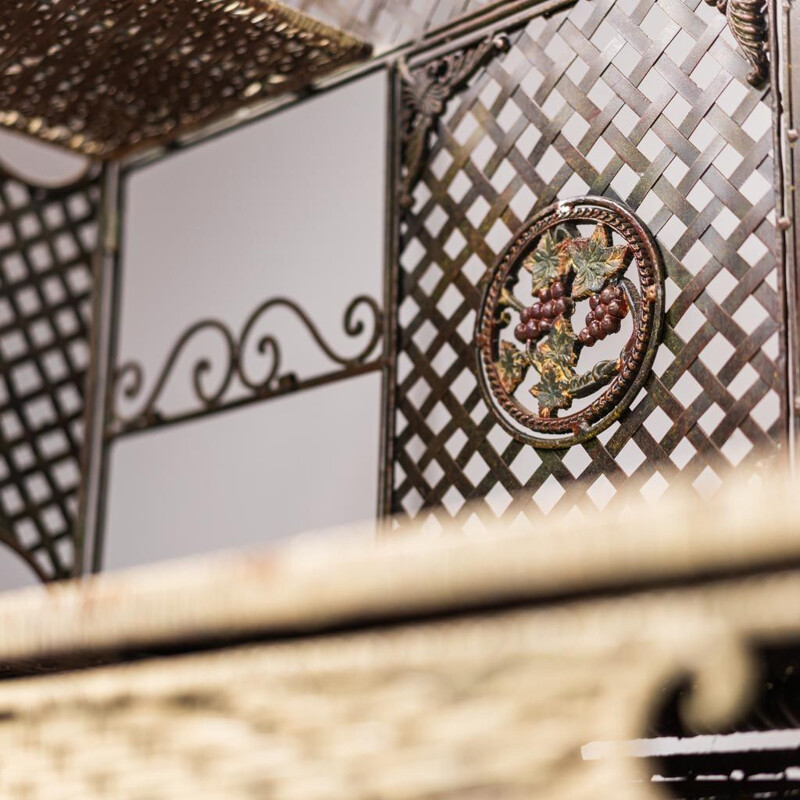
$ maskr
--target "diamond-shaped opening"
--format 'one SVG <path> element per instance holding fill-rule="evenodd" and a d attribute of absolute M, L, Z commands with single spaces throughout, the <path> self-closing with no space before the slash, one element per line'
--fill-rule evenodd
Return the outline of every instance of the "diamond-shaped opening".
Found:
<path fill-rule="evenodd" d="M 470 223 L 474 228 L 478 229 L 491 208 L 486 199 L 480 194 L 471 205 L 467 211 L 466 216 Z"/>
<path fill-rule="evenodd" d="M 701 394 L 702 388 L 698 381 L 688 372 L 685 372 L 675 384 L 672 388 L 672 393 L 681 403 L 685 407 L 689 407 L 694 400 Z"/>
<path fill-rule="evenodd" d="M 463 471 L 465 476 L 469 479 L 473 486 L 477 486 L 489 471 L 489 467 L 481 456 L 479 452 L 476 451 L 465 466 Z"/>
<path fill-rule="evenodd" d="M 449 343 L 445 342 L 431 361 L 431 365 L 439 375 L 443 375 L 454 362 L 457 358 L 457 355 Z"/>
<path fill-rule="evenodd" d="M 754 266 L 758 264 L 762 257 L 768 253 L 768 249 L 755 234 L 750 234 L 737 251 L 739 254 L 749 265 Z"/>
<path fill-rule="evenodd" d="M 517 192 L 509 203 L 509 207 L 520 220 L 525 220 L 531 212 L 536 202 L 536 196 L 527 185 L 523 185 Z"/>
<path fill-rule="evenodd" d="M 444 246 L 445 253 L 452 259 L 456 259 L 464 247 L 467 243 L 465 238 L 457 228 L 452 231 L 452 232 Z"/>
<path fill-rule="evenodd" d="M 718 303 L 722 303 L 727 297 L 738 285 L 738 281 L 726 269 L 722 269 L 707 286 L 706 290 L 711 297 Z"/>
<path fill-rule="evenodd" d="M 616 493 L 616 490 L 608 478 L 604 475 L 600 475 L 587 490 L 587 494 L 598 509 L 603 510 L 608 504 Z"/>
<path fill-rule="evenodd" d="M 655 503 L 661 498 L 668 487 L 668 482 L 659 471 L 655 471 L 653 475 L 644 483 L 640 490 L 640 492 L 647 502 L 651 503 Z"/>
<path fill-rule="evenodd" d="M 644 422 L 644 426 L 656 441 L 660 441 L 671 428 L 673 424 L 671 419 L 660 407 L 656 406 L 652 412 L 648 416 Z"/>
<path fill-rule="evenodd" d="M 720 423 L 726 417 L 724 412 L 717 403 L 713 403 L 699 419 L 698 422 L 699 427 L 708 435 L 712 435 Z"/>
<path fill-rule="evenodd" d="M 485 501 L 497 517 L 500 517 L 508 507 L 512 501 L 512 496 L 500 483 L 496 483 L 485 497 Z"/>
<path fill-rule="evenodd" d="M 80 476 L 77 464 L 71 459 L 66 459 L 57 463 L 53 468 L 52 473 L 58 487 L 63 491 L 69 491 L 78 485 Z"/>
<path fill-rule="evenodd" d="M 568 450 L 562 461 L 574 478 L 578 478 L 592 462 L 591 458 L 584 447 L 581 445 L 575 445 Z"/>
<path fill-rule="evenodd" d="M 434 239 L 436 238 L 444 226 L 447 221 L 448 217 L 445 211 L 437 204 L 428 215 L 425 221 L 425 227 Z"/>
<path fill-rule="evenodd" d="M 695 333 L 702 327 L 706 320 L 705 315 L 695 306 L 693 305 L 688 307 L 686 311 L 674 327 L 675 332 L 687 343 Z"/>
<path fill-rule="evenodd" d="M 727 387 L 732 396 L 738 400 L 748 391 L 755 382 L 759 380 L 759 376 L 755 369 L 747 362 Z"/>
<path fill-rule="evenodd" d="M 740 429 L 735 429 L 720 449 L 722 453 L 733 466 L 738 466 L 741 462 L 753 448 L 753 444 L 744 434 Z"/>
<path fill-rule="evenodd" d="M 554 476 L 550 475 L 532 497 L 534 501 L 544 514 L 549 514 L 561 498 L 565 494 L 565 490 Z"/>
<path fill-rule="evenodd" d="M 669 456 L 672 461 L 679 469 L 683 469 L 688 463 L 697 451 L 688 439 L 681 439 L 678 443 Z"/>
<path fill-rule="evenodd" d="M 735 349 L 722 333 L 717 333 L 702 350 L 699 356 L 700 360 L 714 373 L 719 373 L 735 352 Z"/>
<path fill-rule="evenodd" d="M 616 462 L 625 473 L 629 477 L 637 470 L 646 459 L 645 455 L 633 439 L 630 439 L 619 452 L 616 458 Z"/>
<path fill-rule="evenodd" d="M 750 294 L 732 316 L 733 318 L 745 332 L 750 333 L 756 330 L 759 326 L 769 315 L 762 305 Z"/>
<path fill-rule="evenodd" d="M 430 429 L 437 435 L 441 430 L 452 418 L 449 412 L 442 402 L 438 401 L 426 418 L 426 422 Z"/>
<path fill-rule="evenodd" d="M 780 398 L 777 392 L 770 390 L 754 407 L 750 413 L 751 416 L 764 431 L 768 431 L 780 419 Z"/>
<path fill-rule="evenodd" d="M 533 447 L 528 446 L 524 446 L 511 463 L 510 469 L 521 485 L 526 485 L 543 461 Z"/>
<path fill-rule="evenodd" d="M 447 440 L 445 444 L 445 449 L 450 456 L 454 459 L 456 459 L 467 442 L 468 438 L 462 429 L 458 428 L 453 433 Z"/>
<path fill-rule="evenodd" d="M 512 236 L 508 228 L 502 220 L 498 219 L 492 227 L 485 238 L 486 243 L 495 253 L 499 253 L 505 248 Z"/>
<path fill-rule="evenodd" d="M 455 486 L 451 486 L 447 491 L 442 498 L 442 504 L 451 516 L 455 516 L 465 504 L 465 500 Z"/>
<path fill-rule="evenodd" d="M 444 475 L 444 471 L 438 462 L 434 458 L 428 465 L 423 472 L 423 477 L 430 487 L 434 487 Z"/>
<path fill-rule="evenodd" d="M 561 168 L 565 163 L 563 158 L 551 144 L 547 149 L 542 157 L 535 166 L 536 171 L 545 182 L 551 182 Z"/>
<path fill-rule="evenodd" d="M 411 517 L 415 517 L 423 506 L 424 502 L 422 497 L 416 489 L 411 486 L 408 491 L 402 499 L 401 501 L 401 505 L 406 514 Z"/>

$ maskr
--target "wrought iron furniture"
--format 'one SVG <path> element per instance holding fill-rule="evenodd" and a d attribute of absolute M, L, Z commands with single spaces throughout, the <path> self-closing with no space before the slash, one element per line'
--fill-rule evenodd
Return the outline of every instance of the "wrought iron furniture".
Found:
<path fill-rule="evenodd" d="M 14 4 L 0 26 L 4 124 L 99 157 L 76 182 L 58 188 L 36 187 L 8 171 L 2 174 L 0 349 L 4 368 L 0 491 L 3 537 L 44 578 L 73 576 L 101 566 L 107 448 L 120 437 L 372 371 L 384 373 L 380 514 L 424 515 L 435 525 L 469 522 L 477 499 L 507 520 L 536 520 L 552 510 L 591 513 L 610 504 L 623 486 L 657 498 L 681 476 L 707 494 L 732 472 L 791 456 L 794 425 L 794 142 L 796 138 L 788 57 L 794 36 L 792 9 L 747 0 L 718 4 L 653 0 L 635 5 L 607 0 L 419 4 L 414 13 L 391 2 L 324 4 L 324 22 L 277 3 L 182 0 L 116 6 L 86 0 L 67 11 L 52 3 Z M 295 298 L 267 298 L 237 330 L 217 319 L 200 319 L 164 349 L 164 367 L 149 376 L 138 363 L 116 363 L 120 245 L 126 178 L 142 166 L 365 73 L 384 69 L 391 84 L 387 253 L 383 304 L 361 295 L 342 311 L 353 351 L 337 352 Z M 177 412 L 161 407 L 162 393 L 195 336 L 216 334 L 228 357 L 222 381 L 210 381 L 208 360 L 191 365 L 195 404 Z M 294 314 L 331 363 L 330 371 L 304 376 L 282 361 L 279 337 L 255 332 L 279 308 Z M 259 354 L 260 374 L 248 366 L 248 353 Z M 81 33 L 91 45 L 77 53 Z M 383 40 L 371 48 L 357 38 Z"/>

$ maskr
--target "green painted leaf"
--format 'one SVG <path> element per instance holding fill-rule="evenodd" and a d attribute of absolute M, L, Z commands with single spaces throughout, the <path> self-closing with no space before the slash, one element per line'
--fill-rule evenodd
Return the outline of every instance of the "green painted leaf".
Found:
<path fill-rule="evenodd" d="M 577 360 L 576 349 L 578 339 L 573 329 L 571 319 L 562 315 L 556 318 L 552 327 L 546 337 L 542 340 L 537 349 L 537 353 L 541 353 L 545 359 L 555 361 L 565 366 L 574 366 Z"/>
<path fill-rule="evenodd" d="M 535 250 L 523 261 L 523 267 L 531 273 L 532 283 L 532 294 L 550 286 L 559 278 L 565 274 L 562 270 L 562 251 L 567 242 L 557 243 L 549 231 L 541 237 Z"/>
<path fill-rule="evenodd" d="M 569 408 L 572 403 L 571 385 L 576 376 L 575 367 L 577 361 L 576 348 L 577 338 L 573 330 L 570 319 L 563 316 L 556 318 L 553 326 L 547 335 L 538 345 L 533 354 L 533 365 L 540 375 L 540 381 L 529 391 L 538 399 L 540 414 L 550 417 L 552 410 Z"/>
<path fill-rule="evenodd" d="M 545 362 L 540 370 L 540 381 L 530 389 L 530 393 L 538 400 L 540 415 L 544 417 L 552 416 L 552 412 L 558 409 L 568 409 L 572 403 L 572 398 L 569 392 L 570 379 L 554 362 Z"/>
<path fill-rule="evenodd" d="M 530 364 L 526 354 L 516 348 L 513 344 L 503 341 L 501 345 L 499 359 L 495 363 L 501 384 L 507 393 L 512 394 L 524 379 Z"/>
<path fill-rule="evenodd" d="M 597 225 L 591 237 L 573 239 L 565 243 L 562 254 L 562 268 L 571 269 L 575 272 L 572 287 L 572 296 L 575 302 L 600 292 L 612 277 L 625 270 L 630 262 L 631 254 L 628 245 L 612 246 L 610 230 L 605 225 Z"/>

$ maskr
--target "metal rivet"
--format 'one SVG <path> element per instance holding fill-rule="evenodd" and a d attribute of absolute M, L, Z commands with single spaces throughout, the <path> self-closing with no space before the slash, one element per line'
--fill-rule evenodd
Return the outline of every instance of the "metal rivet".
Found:
<path fill-rule="evenodd" d="M 800 138 L 800 134 L 797 129 L 792 128 L 786 131 L 787 139 L 791 142 L 796 142 Z"/>
<path fill-rule="evenodd" d="M 784 231 L 791 227 L 791 221 L 788 217 L 784 216 L 777 219 L 777 225 L 778 229 Z"/>

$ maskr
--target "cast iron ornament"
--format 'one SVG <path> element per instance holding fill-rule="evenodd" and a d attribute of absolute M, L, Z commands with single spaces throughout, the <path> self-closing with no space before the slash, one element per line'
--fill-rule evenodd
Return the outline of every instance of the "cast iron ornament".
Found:
<path fill-rule="evenodd" d="M 648 376 L 660 337 L 664 307 L 664 270 L 657 247 L 643 224 L 625 206 L 601 197 L 584 197 L 555 203 L 530 219 L 504 252 L 491 274 L 479 309 L 476 336 L 479 357 L 478 372 L 483 395 L 505 429 L 521 440 L 542 448 L 563 448 L 593 437 L 613 423 L 630 404 Z M 617 337 L 628 316 L 633 326 L 629 338 L 621 342 L 618 358 L 590 361 L 580 357 L 602 339 Z M 577 304 L 588 301 L 585 323 L 576 331 L 572 324 Z M 522 277 L 521 289 L 529 285 L 534 302 L 528 306 L 515 293 Z M 530 405 L 521 403 L 516 394 L 523 384 L 529 385 Z M 583 408 L 566 414 L 578 398 L 588 398 Z M 538 372 L 538 382 L 528 380 Z"/>

